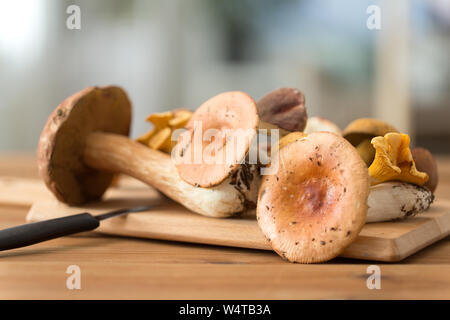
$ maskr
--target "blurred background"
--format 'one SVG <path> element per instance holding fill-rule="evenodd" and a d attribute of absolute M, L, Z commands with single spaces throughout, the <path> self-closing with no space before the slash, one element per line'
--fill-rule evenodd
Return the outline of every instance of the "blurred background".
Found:
<path fill-rule="evenodd" d="M 150 125 L 144 121 L 148 114 L 179 107 L 195 108 L 212 96 L 227 90 L 242 90 L 257 99 L 275 88 L 286 86 L 299 88 L 305 95 L 309 115 L 319 115 L 335 122 L 342 128 L 355 118 L 370 116 L 384 119 L 411 135 L 414 144 L 427 147 L 436 153 L 450 153 L 450 0 L 397 1 L 279 0 L 113 0 L 0 0 L 0 151 L 34 151 L 41 131 L 49 114 L 65 98 L 87 86 L 115 84 L 122 86 L 128 93 L 134 106 L 133 137 L 146 132 Z M 67 7 L 74 4 L 81 8 L 81 30 L 70 30 L 66 27 Z M 381 30 L 369 30 L 365 24 L 369 16 L 365 9 L 374 4 L 381 8 Z"/>

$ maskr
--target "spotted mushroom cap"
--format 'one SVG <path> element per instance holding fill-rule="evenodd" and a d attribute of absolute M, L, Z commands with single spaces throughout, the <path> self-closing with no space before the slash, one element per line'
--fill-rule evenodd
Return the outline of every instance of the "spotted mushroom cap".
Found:
<path fill-rule="evenodd" d="M 186 131 L 180 134 L 178 142 L 172 154 L 175 158 L 177 170 L 181 178 L 186 182 L 192 185 L 206 188 L 218 185 L 237 171 L 248 152 L 251 144 L 256 135 L 256 131 L 259 121 L 256 104 L 250 96 L 243 92 L 235 91 L 222 93 L 210 99 L 201 105 L 194 113 L 186 126 Z M 220 133 L 214 136 L 213 132 Z"/>
<path fill-rule="evenodd" d="M 282 257 L 292 262 L 307 263 L 323 262 L 338 256 L 346 247 L 354 241 L 365 223 L 369 190 L 369 180 L 367 168 L 355 148 L 345 139 L 333 133 L 325 132 L 317 132 L 291 143 L 279 150 L 279 157 L 271 164 L 278 168 L 275 174 L 263 177 L 258 196 L 257 215 L 259 225 L 274 250 Z"/>

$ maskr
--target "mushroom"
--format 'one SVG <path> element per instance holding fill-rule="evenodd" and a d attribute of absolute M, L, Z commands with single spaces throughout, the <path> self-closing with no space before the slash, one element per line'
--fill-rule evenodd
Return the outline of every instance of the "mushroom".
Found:
<path fill-rule="evenodd" d="M 192 115 L 192 111 L 185 109 L 176 109 L 172 111 L 151 114 L 146 120 L 153 124 L 153 128 L 143 135 L 137 138 L 136 141 L 148 146 L 153 149 L 162 151 L 168 153 L 170 153 L 176 143 L 172 139 L 172 132 L 185 126 Z"/>
<path fill-rule="evenodd" d="M 289 132 L 294 131 L 303 131 L 307 122 L 307 115 L 305 105 L 305 98 L 302 92 L 294 88 L 279 88 L 267 94 L 257 102 L 257 107 L 259 116 L 261 120 L 274 125 Z"/>
<path fill-rule="evenodd" d="M 409 136 L 407 134 L 397 133 L 389 133 L 382 137 L 374 137 L 371 142 L 376 150 L 375 159 L 368 169 L 372 185 L 388 181 L 396 180 L 403 181 L 422 186 L 428 181 L 428 177 L 427 173 L 418 171 L 415 165 L 413 157 L 409 148 L 410 140 Z"/>
<path fill-rule="evenodd" d="M 242 92 L 227 92 L 218 95 L 208 100 L 197 109 L 186 126 L 184 132 L 180 134 L 178 142 L 173 153 L 179 175 L 183 180 L 192 185 L 207 188 L 219 185 L 241 167 L 241 161 L 245 158 L 256 135 L 259 120 L 255 103 L 251 97 Z M 206 137 L 210 132 L 212 136 Z M 236 137 L 242 139 L 237 141 Z M 208 155 L 210 160 L 206 159 Z"/>
<path fill-rule="evenodd" d="M 389 181 L 369 187 L 368 208 L 366 222 L 380 222 L 407 218 L 428 210 L 434 199 L 432 192 L 425 188 L 412 184 L 399 181 Z M 279 144 L 279 149 L 283 148 L 287 145 L 308 136 L 304 133 L 300 132 L 293 132 L 280 139 Z"/>
<path fill-rule="evenodd" d="M 414 216 L 429 209 L 434 200 L 434 197 L 431 191 L 426 188 L 400 181 L 388 181 L 370 187 L 368 202 L 369 207 L 367 213 L 366 223 L 375 222 L 379 222 L 404 219 Z"/>
<path fill-rule="evenodd" d="M 279 150 L 278 155 L 271 164 L 278 168 L 276 174 L 263 176 L 258 196 L 257 211 L 258 224 L 274 250 L 282 257 L 292 262 L 309 263 L 322 262 L 333 258 L 340 254 L 348 245 L 354 241 L 364 224 L 366 219 L 369 184 L 367 168 L 355 148 L 345 139 L 335 134 L 327 132 L 317 132 L 292 142 Z"/>
<path fill-rule="evenodd" d="M 81 161 L 86 144 L 86 139 L 91 132 L 100 131 L 118 135 L 128 135 L 131 121 L 131 105 L 125 92 L 118 87 L 95 88 L 89 87 L 75 94 L 60 104 L 50 116 L 41 135 L 38 148 L 38 169 L 47 186 L 59 200 L 71 204 L 79 204 L 98 199 L 110 184 L 113 177 L 112 173 L 104 171 L 98 171 L 88 167 Z"/>
<path fill-rule="evenodd" d="M 430 191 L 434 193 L 438 184 L 438 173 L 437 164 L 433 156 L 429 150 L 420 147 L 416 147 L 411 150 L 412 156 L 415 162 L 416 167 L 418 171 L 421 171 L 427 173 L 429 178 L 427 182 L 424 185 L 424 187 L 427 187 Z"/>
<path fill-rule="evenodd" d="M 90 201 L 99 199 L 111 183 L 114 172 L 130 175 L 156 188 L 169 197 L 193 211 L 204 215 L 216 217 L 226 217 L 242 211 L 246 208 L 247 202 L 242 193 L 246 191 L 245 186 L 239 191 L 229 184 L 225 184 L 209 189 L 195 187 L 184 182 L 179 176 L 169 155 L 149 148 L 126 137 L 129 131 L 131 118 L 131 104 L 125 92 L 119 87 L 89 87 L 73 95 L 60 104 L 50 116 L 41 134 L 38 149 L 38 164 L 39 172 L 49 189 L 59 200 L 72 205 L 80 205 Z M 241 184 L 241 176 L 236 176 L 236 183 Z"/>
<path fill-rule="evenodd" d="M 208 100 L 197 109 L 186 126 L 186 131 L 181 133 L 174 151 L 178 173 L 183 180 L 192 185 L 207 188 L 219 185 L 237 173 L 242 167 L 255 171 L 258 163 L 245 164 L 246 157 L 252 144 L 256 139 L 258 133 L 265 129 L 269 129 L 269 135 L 273 129 L 279 130 L 279 134 L 283 136 L 289 133 L 285 128 L 293 128 L 292 118 L 296 124 L 296 128 L 302 128 L 306 115 L 303 96 L 297 89 L 283 88 L 270 93 L 261 99 L 257 106 L 253 99 L 245 93 L 239 91 L 222 93 Z M 203 135 L 207 135 L 211 129 L 214 133 L 211 139 L 203 139 Z M 258 112 L 272 122 L 261 121 L 258 116 Z M 204 154 L 208 151 L 209 162 L 204 159 Z M 251 175 L 253 179 L 258 177 Z"/>
<path fill-rule="evenodd" d="M 314 132 L 318 132 L 323 131 L 331 132 L 339 135 L 342 136 L 342 130 L 334 123 L 327 119 L 320 117 L 315 116 L 317 117 L 309 117 L 307 121 L 306 126 L 303 131 L 307 134 Z"/>
<path fill-rule="evenodd" d="M 369 118 L 361 118 L 355 120 L 348 125 L 344 130 L 343 135 L 352 145 L 356 147 L 360 155 L 363 159 L 367 166 L 370 166 L 375 156 L 375 150 L 371 144 L 371 139 L 377 136 L 383 136 L 390 132 L 399 132 L 389 124 L 384 122 L 380 120 Z"/>

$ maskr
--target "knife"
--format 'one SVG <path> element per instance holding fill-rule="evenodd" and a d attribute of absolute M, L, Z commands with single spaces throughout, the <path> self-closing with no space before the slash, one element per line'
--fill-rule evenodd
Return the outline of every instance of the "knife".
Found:
<path fill-rule="evenodd" d="M 0 251 L 8 250 L 27 246 L 53 239 L 81 232 L 94 230 L 100 225 L 100 221 L 114 217 L 130 213 L 146 211 L 152 209 L 156 205 L 142 206 L 131 208 L 117 210 L 94 216 L 87 212 L 38 222 L 26 224 L 5 229 L 0 231 Z"/>

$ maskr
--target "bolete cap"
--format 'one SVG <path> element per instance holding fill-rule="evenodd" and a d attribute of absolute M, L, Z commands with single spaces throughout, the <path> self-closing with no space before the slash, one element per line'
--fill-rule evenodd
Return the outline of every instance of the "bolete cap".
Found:
<path fill-rule="evenodd" d="M 377 119 L 369 118 L 360 118 L 353 121 L 344 129 L 343 136 L 355 147 L 365 139 L 371 139 L 377 136 L 383 136 L 390 132 L 397 132 L 399 131 L 389 124 L 383 121 Z"/>
<path fill-rule="evenodd" d="M 218 185 L 237 170 L 247 154 L 251 144 L 256 135 L 256 131 L 259 121 L 256 104 L 250 96 L 242 92 L 234 91 L 222 93 L 210 99 L 201 105 L 194 113 L 186 126 L 186 131 L 180 134 L 177 144 L 173 152 L 176 162 L 178 173 L 183 180 L 192 185 L 202 187 L 212 187 Z"/>
<path fill-rule="evenodd" d="M 257 102 L 258 112 L 261 120 L 277 126 L 282 129 L 289 131 L 303 131 L 307 122 L 307 114 L 305 106 L 305 98 L 302 92 L 294 88 L 279 88 L 267 94 Z"/>
<path fill-rule="evenodd" d="M 121 88 L 110 86 L 105 88 L 89 87 L 73 95 L 62 102 L 49 117 L 40 137 L 37 155 L 39 173 L 50 190 L 59 200 L 72 205 L 77 205 L 100 198 L 111 182 L 113 177 L 112 173 L 99 171 L 86 166 L 83 162 L 83 153 L 86 139 L 91 132 L 101 131 L 124 135 L 128 135 L 131 121 L 131 104 L 125 92 Z"/>
<path fill-rule="evenodd" d="M 279 157 L 271 164 L 278 168 L 275 174 L 263 176 L 259 192 L 257 208 L 257 217 L 259 225 L 274 250 L 284 258 L 292 262 L 307 263 L 323 262 L 338 256 L 345 248 L 355 240 L 365 222 L 367 211 L 367 200 L 369 192 L 369 180 L 367 168 L 354 147 L 345 139 L 333 133 L 327 132 L 316 132 L 288 144 L 278 151 Z"/>
<path fill-rule="evenodd" d="M 412 156 L 415 162 L 415 165 L 418 171 L 424 172 L 428 174 L 429 179 L 424 186 L 428 188 L 432 192 L 434 193 L 437 187 L 438 183 L 438 172 L 437 163 L 430 151 L 424 148 L 420 147 L 415 148 L 411 149 Z"/>

